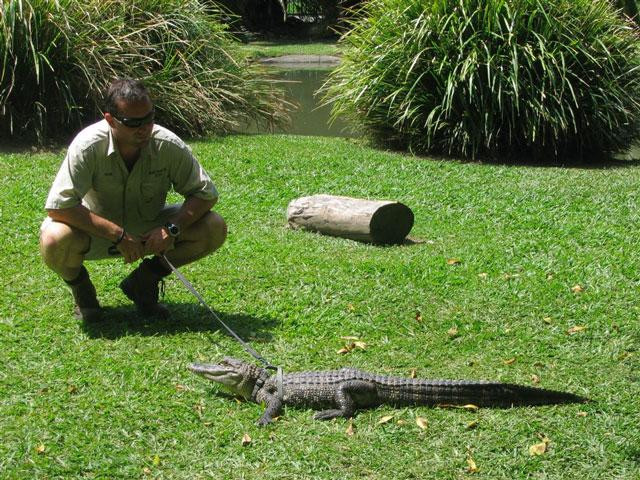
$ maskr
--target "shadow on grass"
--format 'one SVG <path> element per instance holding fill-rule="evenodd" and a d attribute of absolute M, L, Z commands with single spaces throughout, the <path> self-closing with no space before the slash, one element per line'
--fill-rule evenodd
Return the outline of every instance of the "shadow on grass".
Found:
<path fill-rule="evenodd" d="M 139 315 L 133 306 L 105 307 L 103 319 L 99 322 L 82 322 L 82 328 L 90 338 L 100 338 L 115 339 L 125 336 L 133 335 L 144 336 L 169 335 L 187 332 L 211 332 L 220 330 L 227 334 L 226 329 L 203 307 L 197 304 L 166 303 L 171 313 L 170 317 L 166 319 L 151 317 L 146 318 Z M 270 341 L 273 336 L 268 332 L 279 324 L 278 320 L 271 318 L 261 318 L 243 314 L 232 314 L 215 311 L 216 315 L 245 341 L 262 343 Z"/>
<path fill-rule="evenodd" d="M 535 159 L 529 159 L 525 158 L 516 160 L 502 159 L 483 159 L 479 161 L 466 160 L 462 160 L 463 163 L 474 163 L 512 167 L 527 167 L 550 168 L 560 168 L 573 169 L 594 170 L 634 168 L 640 166 L 640 159 L 635 158 L 631 159 L 619 159 L 613 158 L 589 160 L 546 161 Z"/>

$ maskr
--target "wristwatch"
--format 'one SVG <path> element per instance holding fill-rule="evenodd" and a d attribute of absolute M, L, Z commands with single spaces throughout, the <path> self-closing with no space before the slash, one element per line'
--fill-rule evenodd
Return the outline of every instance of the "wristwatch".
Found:
<path fill-rule="evenodd" d="M 179 226 L 173 223 L 169 222 L 167 222 L 164 226 L 167 230 L 170 236 L 174 238 L 179 236 L 181 232 L 181 231 Z"/>

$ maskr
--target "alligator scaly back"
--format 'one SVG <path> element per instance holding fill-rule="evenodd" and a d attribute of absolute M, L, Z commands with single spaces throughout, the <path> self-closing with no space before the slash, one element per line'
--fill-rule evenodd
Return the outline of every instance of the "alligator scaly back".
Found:
<path fill-rule="evenodd" d="M 402 377 L 377 375 L 350 368 L 344 368 L 340 370 L 297 372 L 283 375 L 279 384 L 277 376 L 270 375 L 265 369 L 237 360 L 228 358 L 216 365 L 191 365 L 190 370 L 218 383 L 249 400 L 268 405 L 258 424 L 265 425 L 280 413 L 283 405 L 322 409 L 314 418 L 325 420 L 337 417 L 351 417 L 358 408 L 372 408 L 383 404 L 395 406 L 424 405 L 428 406 L 473 404 L 479 407 L 499 407 L 524 406 L 585 402 L 585 398 L 569 393 L 514 384 L 486 381 L 413 379 Z"/>

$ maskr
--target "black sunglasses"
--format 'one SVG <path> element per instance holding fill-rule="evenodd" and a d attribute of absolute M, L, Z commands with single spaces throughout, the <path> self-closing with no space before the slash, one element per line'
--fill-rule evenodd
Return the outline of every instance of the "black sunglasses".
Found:
<path fill-rule="evenodd" d="M 151 124 L 154 120 L 155 115 L 155 111 L 153 108 L 150 113 L 143 117 L 121 117 L 116 115 L 112 113 L 112 117 L 116 119 L 120 123 L 126 127 L 131 128 L 138 128 L 144 125 Z"/>

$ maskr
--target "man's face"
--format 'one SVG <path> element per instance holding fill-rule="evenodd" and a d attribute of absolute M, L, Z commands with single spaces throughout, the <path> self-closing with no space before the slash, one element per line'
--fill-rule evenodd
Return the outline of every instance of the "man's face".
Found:
<path fill-rule="evenodd" d="M 105 118 L 109 124 L 117 144 L 121 148 L 133 148 L 138 149 L 143 147 L 149 142 L 153 126 L 153 106 L 150 100 L 146 99 L 145 100 L 130 102 L 120 101 L 116 102 L 117 108 L 117 114 L 105 113 Z"/>

